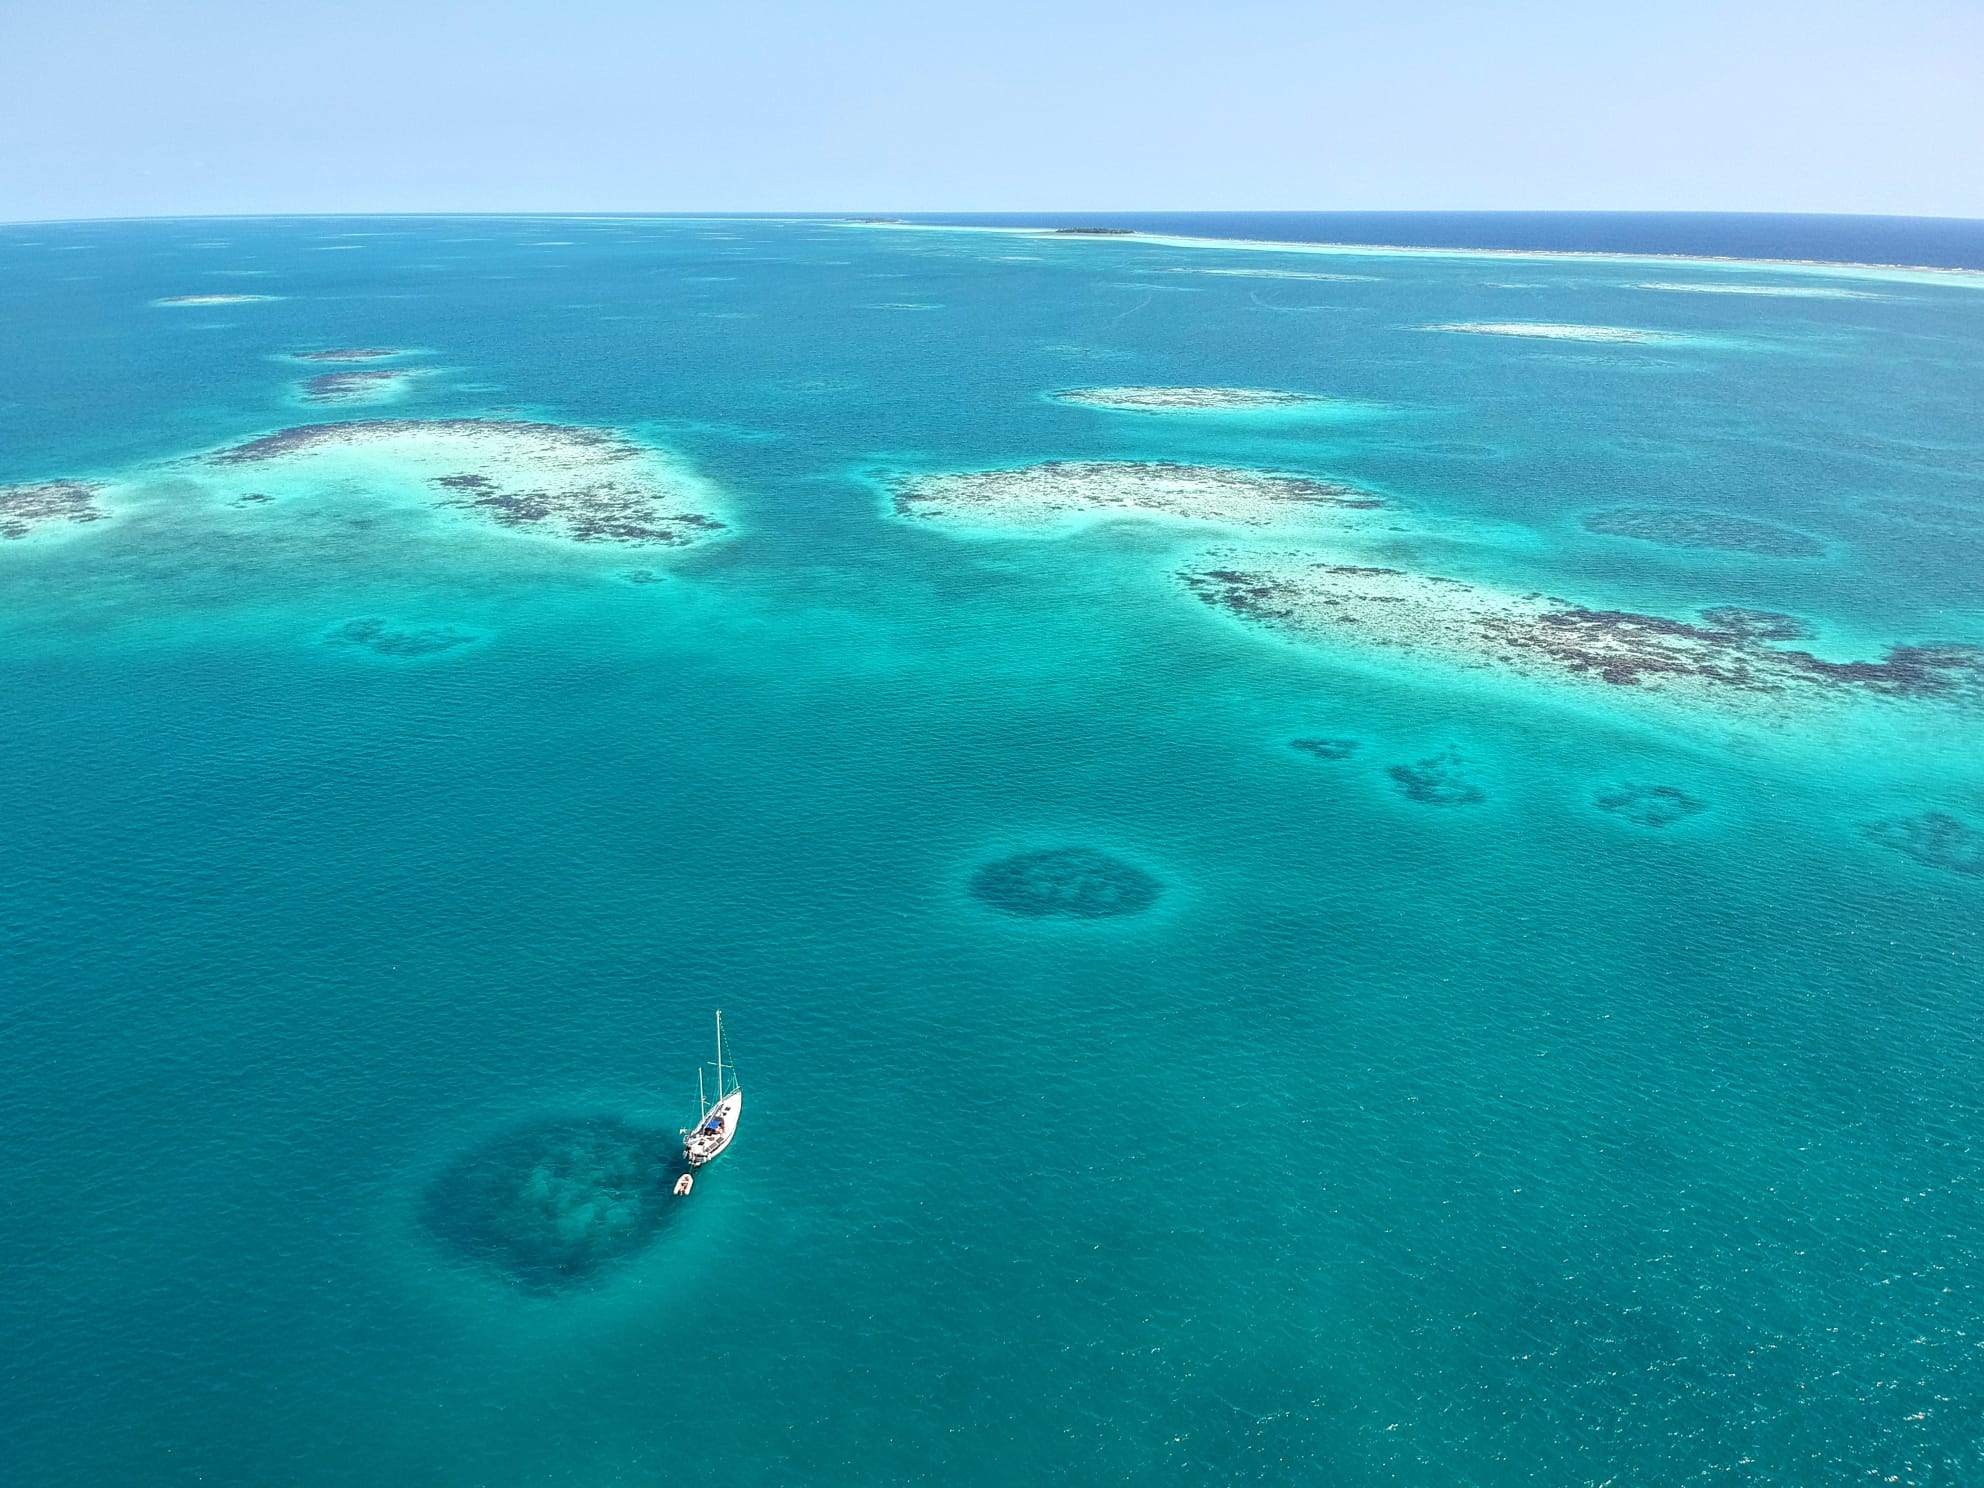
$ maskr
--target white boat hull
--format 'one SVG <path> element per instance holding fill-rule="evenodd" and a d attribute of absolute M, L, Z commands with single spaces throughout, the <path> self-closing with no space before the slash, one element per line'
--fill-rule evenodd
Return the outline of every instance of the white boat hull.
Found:
<path fill-rule="evenodd" d="M 731 1092 L 713 1106 L 699 1124 L 684 1134 L 684 1157 L 692 1168 L 699 1167 L 720 1155 L 734 1139 L 741 1114 L 742 1097 L 740 1090 Z"/>

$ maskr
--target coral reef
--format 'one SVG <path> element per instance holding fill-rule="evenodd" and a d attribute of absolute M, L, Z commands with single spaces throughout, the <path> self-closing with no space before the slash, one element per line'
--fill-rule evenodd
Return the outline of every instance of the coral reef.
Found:
<path fill-rule="evenodd" d="M 1361 740 L 1345 737 L 1317 737 L 1290 740 L 1290 747 L 1318 759 L 1328 761 L 1342 761 L 1350 758 L 1361 749 Z"/>
<path fill-rule="evenodd" d="M 303 382 L 300 395 L 305 402 L 325 404 L 363 404 L 389 401 L 406 391 L 418 373 L 416 369 L 370 369 L 319 374 Z"/>
<path fill-rule="evenodd" d="M 982 866 L 970 879 L 970 892 L 987 905 L 1018 917 L 1092 919 L 1137 914 L 1151 907 L 1162 891 L 1162 884 L 1141 869 L 1093 849 L 1073 847 L 1023 853 Z"/>
<path fill-rule="evenodd" d="M 1894 645 L 1879 660 L 1837 661 L 1769 643 L 1789 634 L 1792 618 L 1725 606 L 1704 613 L 1701 624 L 1626 611 L 1595 609 L 1538 593 L 1521 594 L 1395 568 L 1331 563 L 1308 553 L 1214 552 L 1179 577 L 1203 601 L 1240 619 L 1288 633 L 1366 650 L 1438 656 L 1463 667 L 1499 669 L 1542 679 L 1642 688 L 1679 699 L 1736 707 L 1837 695 L 1945 703 L 1971 710 L 1984 703 L 1984 648 L 1963 644 Z"/>
<path fill-rule="evenodd" d="M 1629 784 L 1599 792 L 1594 798 L 1594 805 L 1599 809 L 1636 825 L 1648 828 L 1665 828 L 1706 809 L 1704 803 L 1677 788 L 1666 786 L 1643 786 Z"/>
<path fill-rule="evenodd" d="M 483 1266 L 522 1291 L 553 1293 L 581 1285 L 646 1247 L 668 1213 L 672 1143 L 614 1117 L 546 1120 L 520 1127 L 461 1157 L 437 1176 L 425 1192 L 420 1214 L 430 1233 L 460 1255 Z"/>
<path fill-rule="evenodd" d="M 1929 811 L 1868 824 L 1862 829 L 1871 840 L 1904 854 L 1921 865 L 1966 877 L 1984 878 L 1984 831 L 1942 811 Z"/>
<path fill-rule="evenodd" d="M 94 500 L 101 485 L 85 481 L 59 480 L 48 482 L 0 487 L 0 539 L 22 539 L 38 528 L 59 523 L 86 524 L 102 520 L 105 514 Z"/>
<path fill-rule="evenodd" d="M 1625 507 L 1590 513 L 1581 520 L 1586 530 L 1596 534 L 1631 538 L 1667 546 L 1739 552 L 1774 558 L 1801 558 L 1822 556 L 1824 545 L 1808 535 L 1767 522 L 1704 511 L 1659 507 Z"/>
<path fill-rule="evenodd" d="M 293 427 L 207 456 L 208 463 L 223 470 L 244 466 L 286 466 L 314 457 L 360 458 L 384 463 L 394 475 L 420 479 L 436 507 L 462 511 L 496 525 L 584 543 L 605 542 L 628 546 L 687 546 L 725 530 L 722 521 L 686 505 L 707 495 L 699 481 L 615 431 L 578 426 L 491 419 L 376 419 Z"/>
<path fill-rule="evenodd" d="M 432 655 L 473 643 L 480 638 L 477 634 L 450 626 L 414 627 L 396 627 L 381 619 L 368 617 L 352 620 L 334 629 L 325 639 L 331 644 L 356 647 L 387 658 L 408 659 Z"/>
<path fill-rule="evenodd" d="M 1007 469 L 923 475 L 898 479 L 893 486 L 895 511 L 901 516 L 969 527 L 1044 527 L 1092 516 L 1146 516 L 1253 525 L 1313 517 L 1322 509 L 1334 513 L 1375 510 L 1383 504 L 1376 496 L 1346 484 L 1283 472 L 1162 462 L 1055 462 Z"/>
<path fill-rule="evenodd" d="M 1456 747 L 1450 746 L 1439 753 L 1410 764 L 1394 764 L 1386 771 L 1401 792 L 1409 799 L 1423 804 L 1441 807 L 1455 807 L 1483 802 L 1487 795 L 1470 779 L 1468 762 Z"/>

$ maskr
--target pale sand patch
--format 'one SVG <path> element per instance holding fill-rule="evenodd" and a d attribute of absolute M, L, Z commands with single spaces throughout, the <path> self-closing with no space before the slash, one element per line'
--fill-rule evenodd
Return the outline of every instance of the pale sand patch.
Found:
<path fill-rule="evenodd" d="M 1379 282 L 1379 276 L 1368 275 L 1265 268 L 1222 268 L 1172 267 L 1168 272 L 1228 277 L 1343 282 Z"/>
<path fill-rule="evenodd" d="M 1117 243 L 1239 253 L 1265 253 L 1357 259 L 1439 259 L 1553 263 L 1560 261 L 1629 266 L 1654 269 L 1676 264 L 1752 265 L 1773 271 L 1825 277 L 1984 289 L 1984 270 L 1732 256 L 1521 249 L 1465 248 L 1195 237 L 1175 234 L 1134 233 L 1127 236 L 1059 236 L 1055 242 L 1100 244 Z M 1053 237 L 1053 230 L 1028 227 L 903 223 L 890 225 L 868 224 L 862 230 L 927 233 L 994 234 L 1037 240 Z"/>
<path fill-rule="evenodd" d="M 1653 344 L 1678 342 L 1687 339 L 1676 334 L 1634 328 L 1556 323 L 1510 322 L 1436 323 L 1420 328 L 1426 330 L 1480 335 L 1617 344 Z"/>
<path fill-rule="evenodd" d="M 356 348 L 341 348 L 291 353 L 290 358 L 295 361 L 338 364 L 363 362 L 388 359 L 407 354 L 400 348 L 360 347 Z"/>
<path fill-rule="evenodd" d="M 708 511 L 713 494 L 707 484 L 663 452 L 638 445 L 617 430 L 534 422 L 476 419 L 408 420 L 400 419 L 311 425 L 290 429 L 205 456 L 205 463 L 224 471 L 247 466 L 332 479 L 359 474 L 417 486 L 435 508 L 456 510 L 497 526 L 580 543 L 681 547 L 707 540 L 725 529 Z"/>
<path fill-rule="evenodd" d="M 1053 528 L 1096 517 L 1144 517 L 1255 525 L 1314 518 L 1323 509 L 1341 512 L 1373 510 L 1384 505 L 1377 496 L 1349 485 L 1282 472 L 1164 462 L 1090 462 L 1056 461 L 1016 468 L 908 476 L 891 482 L 895 512 L 903 517 L 963 527 L 996 528 Z"/>
<path fill-rule="evenodd" d="M 1823 299 L 1875 299 L 1884 297 L 1870 292 L 1831 288 L 1786 286 L 1755 284 L 1711 284 L 1676 282 L 1644 282 L 1632 286 L 1642 290 L 1684 293 Z"/>
<path fill-rule="evenodd" d="M 1596 688 L 1635 688 L 1682 703 L 1755 713 L 1807 702 L 1869 698 L 1939 702 L 1972 710 L 1984 705 L 1984 648 L 1965 645 L 1890 646 L 1879 661 L 1833 662 L 1782 644 L 1803 634 L 1793 617 L 1731 608 L 1705 610 L 1693 621 L 1593 608 L 1537 592 L 1521 592 L 1393 568 L 1330 562 L 1312 552 L 1271 552 L 1229 549 L 1204 554 L 1178 577 L 1199 599 L 1243 621 L 1287 635 L 1352 650 L 1429 657 L 1463 669 L 1500 671 L 1542 681 Z"/>
<path fill-rule="evenodd" d="M 1068 389 L 1050 395 L 1058 401 L 1105 409 L 1145 412 L 1243 411 L 1292 409 L 1323 404 L 1331 400 L 1315 395 L 1273 389 L 1198 387 L 1111 386 Z"/>

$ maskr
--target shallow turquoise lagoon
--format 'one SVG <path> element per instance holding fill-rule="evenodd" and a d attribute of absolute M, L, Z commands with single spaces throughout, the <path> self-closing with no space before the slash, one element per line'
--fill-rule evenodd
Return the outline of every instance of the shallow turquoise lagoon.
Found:
<path fill-rule="evenodd" d="M 5 1111 L 0 1472 L 30 1484 L 1919 1483 L 1984 1479 L 1983 765 L 1976 704 L 1831 688 L 1812 709 L 1676 696 L 1265 627 L 1199 600 L 1177 577 L 1209 549 L 1331 547 L 1327 533 L 1123 516 L 1052 529 L 962 528 L 892 513 L 901 478 L 1052 462 L 1170 462 L 1338 481 L 1383 501 L 1357 551 L 1405 569 L 1681 622 L 1723 605 L 1796 617 L 1826 659 L 1984 643 L 1984 293 L 1976 279 L 1683 262 L 1312 252 L 792 221 L 441 219 L 7 227 L 0 238 L 0 487 L 96 482 L 94 522 L 38 517 L 0 545 L 0 1111 Z M 433 503 L 396 443 L 350 465 L 221 466 L 202 455 L 298 425 L 390 419 L 613 429 L 682 474 L 722 532 L 684 547 L 594 540 Z M 713 1007 L 723 1007 L 749 1102 L 737 1144 L 684 1201 L 666 1196 Z M 1302 411 L 1119 412 L 1050 397 L 1080 387 L 1266 388 L 1339 400 Z M 1668 338 L 1632 343 L 1434 331 L 1459 324 L 1623 327 Z M 351 370 L 419 370 L 338 403 L 310 379 Z M 1644 284 L 1832 289 L 1841 296 L 1690 293 Z M 345 347 L 401 353 L 350 364 L 296 359 Z"/>

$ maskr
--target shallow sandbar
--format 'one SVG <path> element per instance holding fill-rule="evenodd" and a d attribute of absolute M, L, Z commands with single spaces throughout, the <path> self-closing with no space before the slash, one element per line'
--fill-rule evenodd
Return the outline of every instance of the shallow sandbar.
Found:
<path fill-rule="evenodd" d="M 1107 386 L 1067 389 L 1051 394 L 1057 401 L 1110 410 L 1160 413 L 1294 410 L 1324 404 L 1330 400 L 1316 395 L 1272 389 L 1219 387 Z"/>
<path fill-rule="evenodd" d="M 1504 322 L 1435 323 L 1422 328 L 1427 330 L 1490 336 L 1614 344 L 1658 344 L 1679 342 L 1686 338 L 1670 333 L 1634 328 L 1560 323 Z"/>
<path fill-rule="evenodd" d="M 895 511 L 904 517 L 969 527 L 1034 528 L 1059 526 L 1086 517 L 1150 517 L 1251 525 L 1314 519 L 1326 509 L 1336 514 L 1377 509 L 1384 503 L 1372 493 L 1341 483 L 1278 471 L 1158 462 L 1092 462 L 1054 461 L 1025 467 L 916 476 L 898 480 L 893 487 Z"/>
<path fill-rule="evenodd" d="M 1467 669 L 1496 670 L 1553 682 L 1638 688 L 1684 701 L 1753 710 L 1773 700 L 1792 702 L 1826 696 L 1936 701 L 1972 710 L 1984 705 L 1984 648 L 1960 644 L 1889 646 L 1880 660 L 1834 661 L 1775 643 L 1795 621 L 1761 612 L 1724 608 L 1707 610 L 1694 622 L 1587 606 L 1538 593 L 1519 593 L 1401 569 L 1319 561 L 1315 554 L 1229 551 L 1209 554 L 1179 577 L 1202 601 L 1244 621 L 1292 636 L 1394 656 L 1423 656 Z"/>
<path fill-rule="evenodd" d="M 492 419 L 373 419 L 293 427 L 207 456 L 208 463 L 223 470 L 246 466 L 304 473 L 333 461 L 328 473 L 342 473 L 335 462 L 359 462 L 394 482 L 415 485 L 436 508 L 457 510 L 495 525 L 577 542 L 680 547 L 708 539 L 725 527 L 704 509 L 711 495 L 706 485 L 663 452 L 638 445 L 616 429 Z"/>

